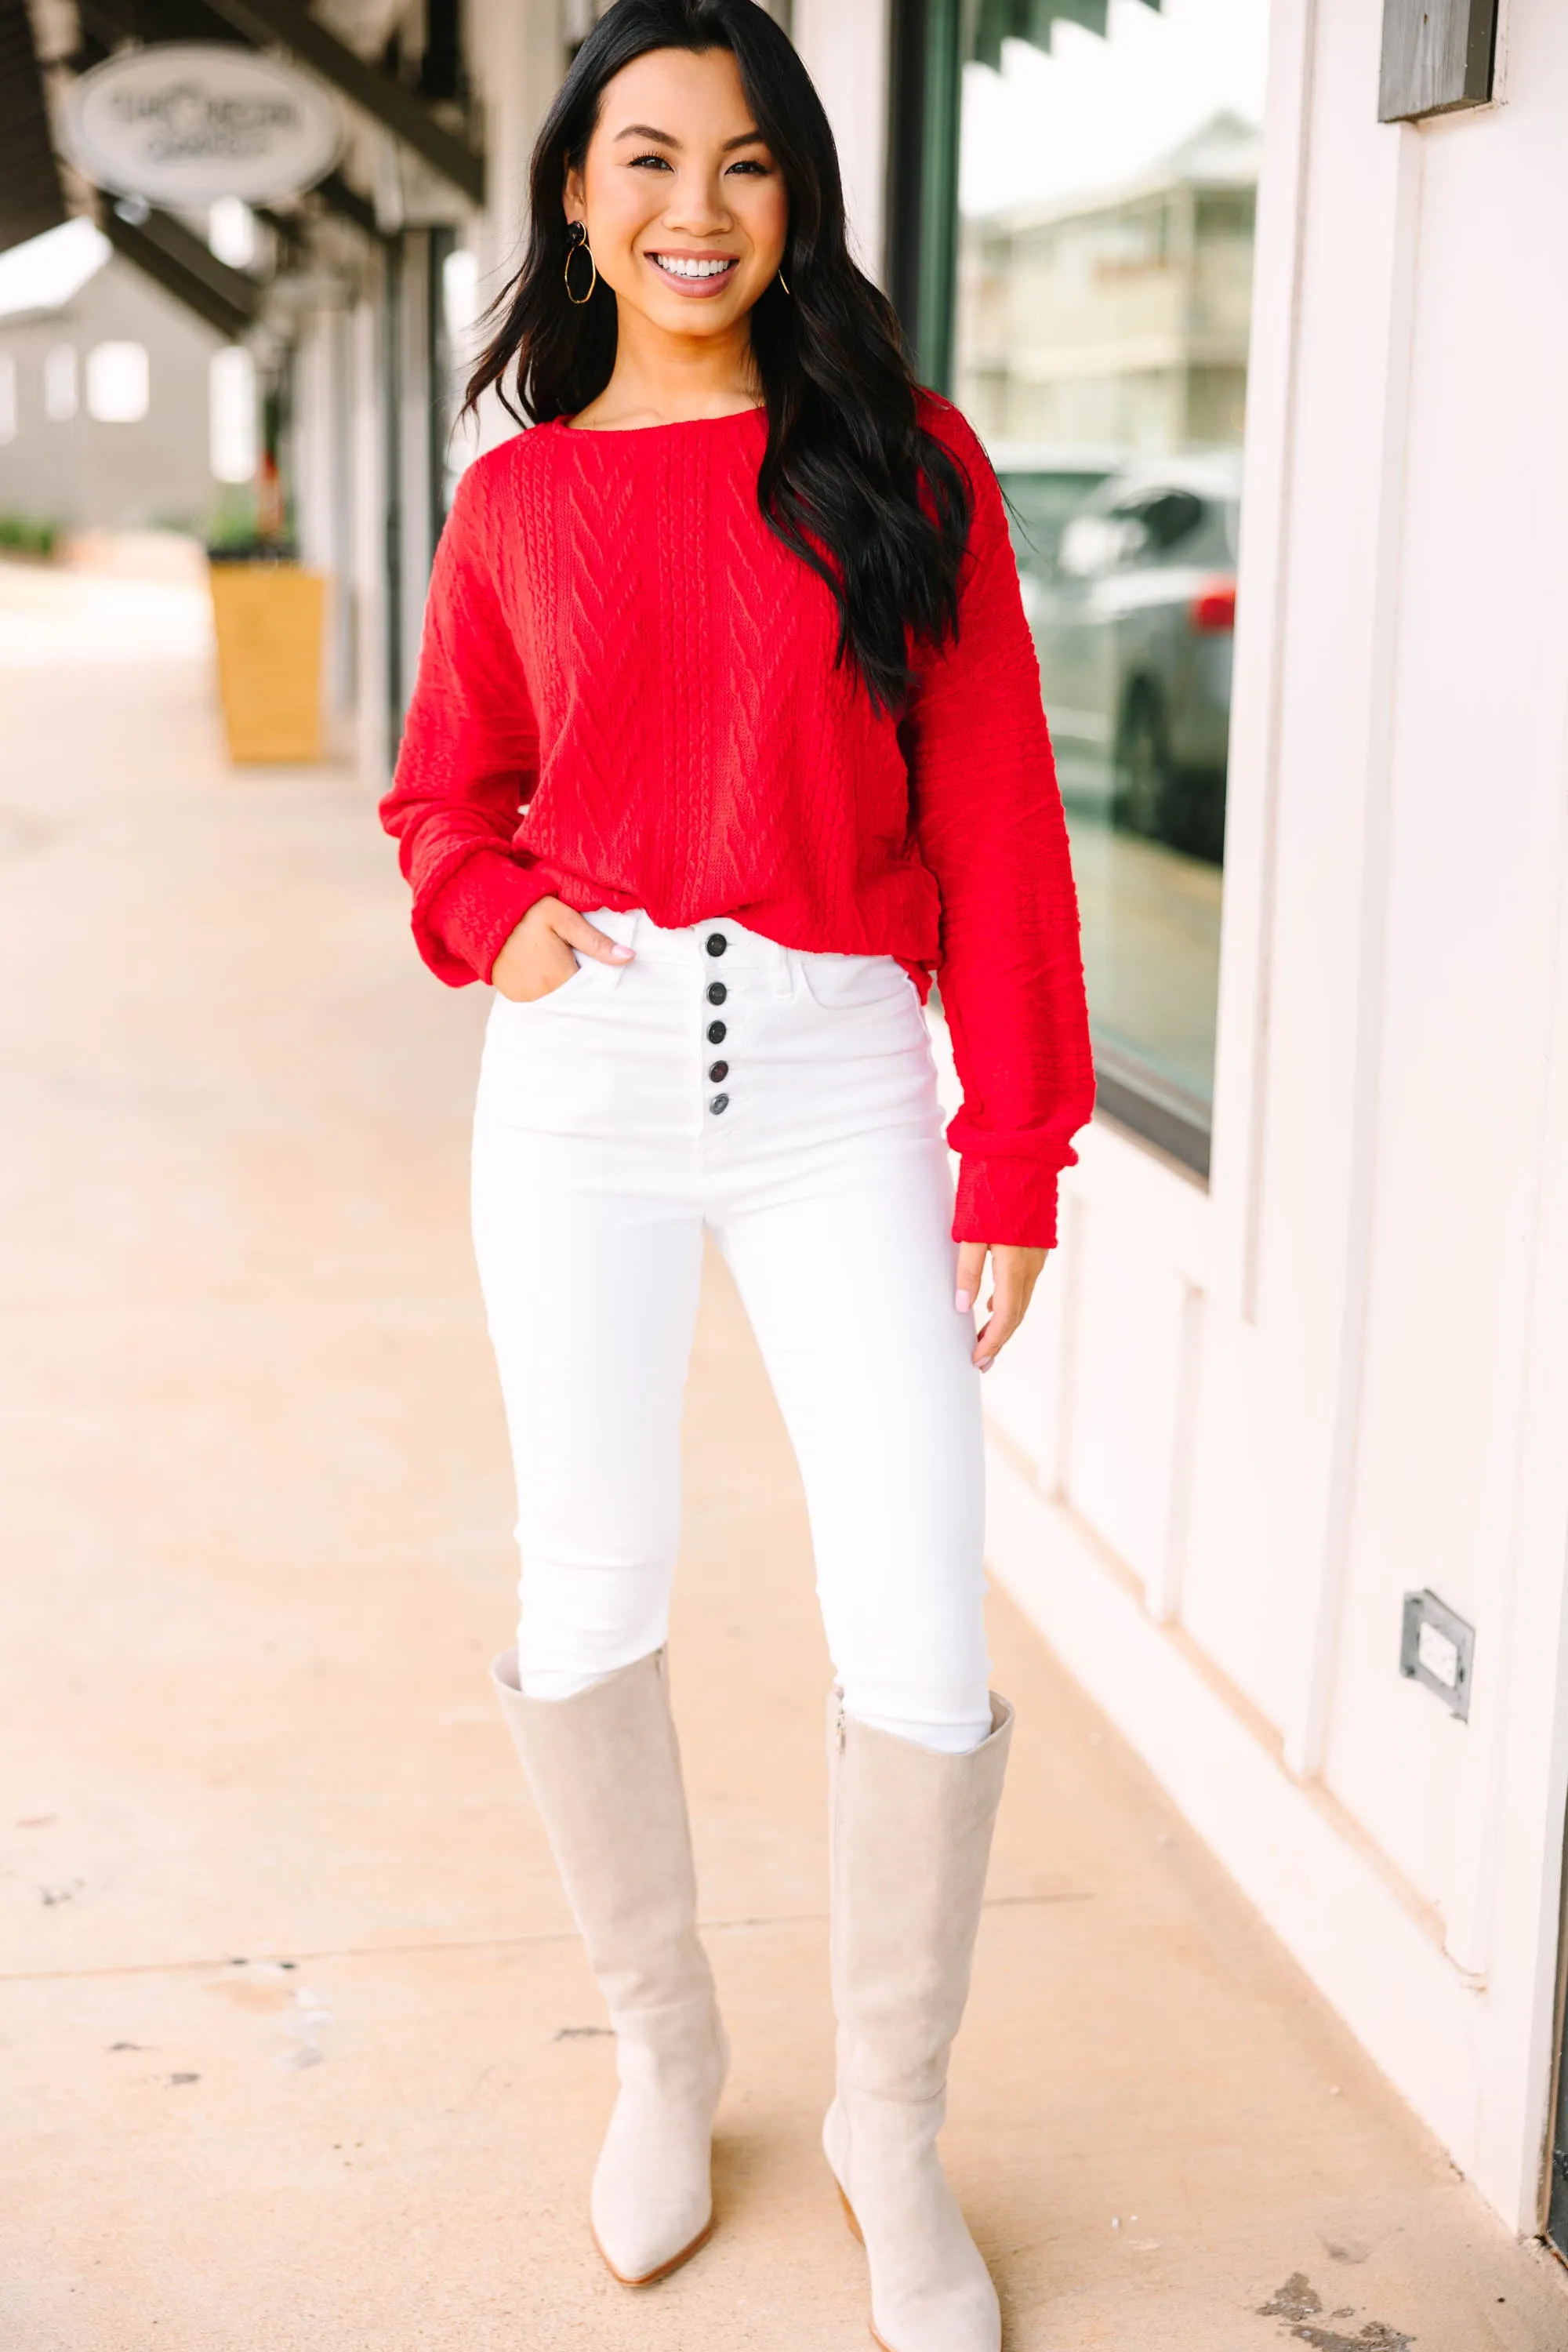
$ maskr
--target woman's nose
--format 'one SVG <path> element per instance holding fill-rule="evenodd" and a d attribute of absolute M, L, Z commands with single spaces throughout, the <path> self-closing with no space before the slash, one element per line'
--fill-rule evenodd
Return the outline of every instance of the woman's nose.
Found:
<path fill-rule="evenodd" d="M 730 225 L 731 215 L 715 182 L 695 176 L 679 183 L 663 215 L 669 228 L 692 235 L 719 233 Z"/>

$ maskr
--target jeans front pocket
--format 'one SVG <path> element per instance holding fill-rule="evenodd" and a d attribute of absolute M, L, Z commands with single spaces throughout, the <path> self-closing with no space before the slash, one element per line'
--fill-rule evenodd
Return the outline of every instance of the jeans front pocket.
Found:
<path fill-rule="evenodd" d="M 844 954 L 827 951 L 797 951 L 796 967 L 805 993 L 821 1011 L 854 1013 L 919 998 L 908 973 L 894 957 L 883 954 Z"/>
<path fill-rule="evenodd" d="M 596 969 L 603 969 L 594 958 L 583 956 L 577 950 L 572 950 L 578 967 L 566 979 L 542 995 L 531 1000 L 519 1000 L 502 997 L 497 1000 L 510 1013 L 525 1017 L 554 1006 L 563 998 L 579 992 L 585 977 Z"/>

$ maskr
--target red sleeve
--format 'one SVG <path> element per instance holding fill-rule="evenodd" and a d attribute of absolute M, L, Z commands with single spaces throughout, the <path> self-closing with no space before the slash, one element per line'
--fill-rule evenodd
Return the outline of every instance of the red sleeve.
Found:
<path fill-rule="evenodd" d="M 520 655 L 499 594 L 489 518 L 496 477 L 481 460 L 462 476 L 435 559 L 426 604 L 421 656 L 392 787 L 380 804 L 381 823 L 399 842 L 399 864 L 414 892 L 413 929 L 421 955 L 437 976 L 454 986 L 489 978 L 496 956 L 529 908 L 557 887 L 553 877 L 512 854 L 521 804 L 537 780 L 537 730 Z"/>
<path fill-rule="evenodd" d="M 974 511 L 960 580 L 960 635 L 939 650 L 916 654 L 917 686 L 905 725 L 917 845 L 939 885 L 942 911 L 938 980 L 964 1099 L 947 1133 L 961 1160 L 953 1237 L 961 1241 L 1047 1247 L 1056 1244 L 1058 1175 L 1076 1160 L 1070 1139 L 1091 1115 L 1094 1088 L 1075 889 L 1035 649 L 1025 614 L 999 484 L 976 436 L 957 410 L 933 398 L 922 402 L 922 423 L 954 453 L 971 480 Z"/>

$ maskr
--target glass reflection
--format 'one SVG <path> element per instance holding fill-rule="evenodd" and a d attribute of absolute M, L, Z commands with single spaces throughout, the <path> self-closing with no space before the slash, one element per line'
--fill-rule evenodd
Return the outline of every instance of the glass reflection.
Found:
<path fill-rule="evenodd" d="M 963 86 L 955 395 L 986 440 L 1013 507 L 1015 539 L 1074 844 L 1097 1051 L 1106 1106 L 1204 1169 L 1212 1098 L 1237 542 L 1267 8 L 1261 0 L 1110 0 L 1103 37 L 1037 6 L 1028 39 L 977 38 Z"/>

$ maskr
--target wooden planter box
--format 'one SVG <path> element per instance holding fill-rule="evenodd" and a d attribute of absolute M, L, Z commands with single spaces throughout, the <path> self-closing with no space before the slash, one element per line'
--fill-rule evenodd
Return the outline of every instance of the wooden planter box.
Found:
<path fill-rule="evenodd" d="M 325 583 L 323 576 L 289 562 L 269 560 L 211 561 L 209 573 L 216 640 L 219 687 L 230 758 L 237 763 L 315 761 L 322 757 L 322 661 Z"/>

